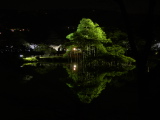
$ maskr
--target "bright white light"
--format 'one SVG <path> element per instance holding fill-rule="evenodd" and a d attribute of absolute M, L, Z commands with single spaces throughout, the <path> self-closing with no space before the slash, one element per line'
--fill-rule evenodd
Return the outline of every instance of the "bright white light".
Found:
<path fill-rule="evenodd" d="M 31 49 L 35 49 L 38 45 L 35 44 L 31 44 L 29 45 Z"/>
<path fill-rule="evenodd" d="M 23 55 L 20 55 L 20 57 L 23 57 Z"/>
<path fill-rule="evenodd" d="M 14 29 L 10 29 L 12 33 L 13 31 L 14 33 Z"/>
<path fill-rule="evenodd" d="M 73 65 L 73 70 L 76 70 L 77 65 Z"/>
<path fill-rule="evenodd" d="M 76 50 L 76 48 L 73 48 L 73 50 Z"/>
<path fill-rule="evenodd" d="M 60 45 L 56 46 L 58 45 L 50 45 L 49 47 L 53 48 L 53 50 L 54 48 L 57 52 L 60 46 L 61 48 L 61 43 Z"/>
<path fill-rule="evenodd" d="M 159 49 L 160 47 L 160 43 L 157 43 L 153 45 L 152 48 L 155 49 Z"/>

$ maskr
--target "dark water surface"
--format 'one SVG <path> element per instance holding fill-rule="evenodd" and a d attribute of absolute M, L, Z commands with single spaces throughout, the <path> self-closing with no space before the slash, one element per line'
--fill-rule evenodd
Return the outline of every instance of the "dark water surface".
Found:
<path fill-rule="evenodd" d="M 138 111 L 138 101 L 137 84 L 134 78 L 134 70 L 127 71 L 121 68 L 118 69 L 109 67 L 107 68 L 100 67 L 88 65 L 73 63 L 72 64 L 66 63 L 62 64 L 44 63 L 28 63 L 18 66 L 8 66 L 1 71 L 2 78 L 1 79 L 1 105 L 2 115 L 7 119 L 13 119 L 30 120 L 34 119 L 53 120 L 57 119 L 58 120 L 80 120 L 87 119 L 104 120 L 102 119 L 111 120 L 136 120 L 138 116 L 137 109 Z"/>

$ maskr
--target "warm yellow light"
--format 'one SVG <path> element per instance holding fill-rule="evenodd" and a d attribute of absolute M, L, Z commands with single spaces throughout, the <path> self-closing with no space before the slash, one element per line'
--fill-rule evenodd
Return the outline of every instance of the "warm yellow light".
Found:
<path fill-rule="evenodd" d="M 76 50 L 76 48 L 73 48 L 73 50 Z"/>
<path fill-rule="evenodd" d="M 73 70 L 76 70 L 77 65 L 73 65 Z"/>

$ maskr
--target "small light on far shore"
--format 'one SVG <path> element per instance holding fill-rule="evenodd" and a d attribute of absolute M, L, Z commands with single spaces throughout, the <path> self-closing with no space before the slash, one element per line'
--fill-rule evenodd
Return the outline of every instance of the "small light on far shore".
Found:
<path fill-rule="evenodd" d="M 75 71 L 77 66 L 75 65 L 73 65 L 73 70 Z"/>
<path fill-rule="evenodd" d="M 20 55 L 20 57 L 23 57 L 23 55 Z"/>

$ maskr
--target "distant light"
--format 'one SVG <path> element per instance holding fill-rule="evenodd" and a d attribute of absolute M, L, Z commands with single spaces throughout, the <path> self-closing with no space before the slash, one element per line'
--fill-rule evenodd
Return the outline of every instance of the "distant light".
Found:
<path fill-rule="evenodd" d="M 0 34 L 2 34 L 1 31 Z"/>
<path fill-rule="evenodd" d="M 35 44 L 30 44 L 32 45 L 29 45 L 31 49 L 34 49 L 39 46 Z"/>
<path fill-rule="evenodd" d="M 159 54 L 157 53 L 159 52 L 155 52 L 155 55 Z"/>
<path fill-rule="evenodd" d="M 73 65 L 73 70 L 76 70 L 77 66 L 78 65 Z"/>
<path fill-rule="evenodd" d="M 10 29 L 12 33 L 13 31 L 14 33 L 14 29 Z"/>
<path fill-rule="evenodd" d="M 76 50 L 76 48 L 73 48 L 73 50 Z"/>
<path fill-rule="evenodd" d="M 20 55 L 20 57 L 23 57 L 23 55 Z"/>

